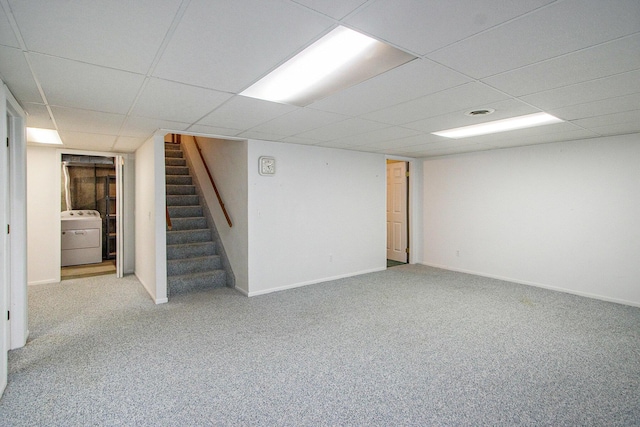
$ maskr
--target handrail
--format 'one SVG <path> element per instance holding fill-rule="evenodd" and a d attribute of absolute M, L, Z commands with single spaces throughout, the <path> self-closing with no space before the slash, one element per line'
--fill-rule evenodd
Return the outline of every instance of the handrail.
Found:
<path fill-rule="evenodd" d="M 172 224 L 170 216 L 168 209 L 168 207 L 166 207 L 166 222 L 167 228 L 168 230 L 172 230 Z"/>
<path fill-rule="evenodd" d="M 232 227 L 232 222 L 226 209 L 219 192 L 212 176 L 206 162 L 202 152 L 198 144 L 196 135 L 192 137 L 194 141 L 197 149 L 199 153 L 203 164 L 205 168 L 218 200 L 229 227 Z"/>

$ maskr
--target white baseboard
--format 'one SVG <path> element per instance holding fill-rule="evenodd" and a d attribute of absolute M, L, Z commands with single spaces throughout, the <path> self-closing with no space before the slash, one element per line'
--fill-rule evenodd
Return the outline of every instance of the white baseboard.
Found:
<path fill-rule="evenodd" d="M 610 302 L 636 307 L 640 307 L 640 302 L 637 302 L 614 298 L 602 295 L 579 291 L 535 282 L 528 281 L 502 276 L 475 271 L 456 268 L 448 266 L 424 262 L 421 262 L 422 265 L 458 272 L 505 281 L 519 284 L 541 288 L 580 296 Z"/>
<path fill-rule="evenodd" d="M 275 288 L 252 292 L 245 293 L 244 291 L 240 290 L 243 293 L 250 297 L 291 289 L 306 286 L 325 282 L 344 278 L 351 277 L 374 272 L 382 271 L 386 270 L 386 265 L 385 267 L 372 269 L 351 273 L 318 279 L 304 282 L 300 282 L 296 283 Z"/>
<path fill-rule="evenodd" d="M 60 283 L 60 281 L 59 280 L 51 279 L 44 279 L 46 280 L 33 281 L 26 283 L 30 286 L 35 285 L 54 284 Z"/>

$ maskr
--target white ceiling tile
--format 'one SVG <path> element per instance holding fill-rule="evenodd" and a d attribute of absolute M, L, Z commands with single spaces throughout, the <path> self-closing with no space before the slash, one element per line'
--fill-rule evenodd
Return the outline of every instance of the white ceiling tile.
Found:
<path fill-rule="evenodd" d="M 631 124 L 635 124 L 636 126 L 640 126 L 640 109 L 639 110 L 635 110 L 586 118 L 572 121 L 572 124 L 590 129 L 601 127 Z M 637 106 L 640 108 L 640 105 Z"/>
<path fill-rule="evenodd" d="M 113 150 L 117 152 L 130 153 L 134 152 L 149 138 L 135 137 L 131 137 L 119 136 L 113 146 Z"/>
<path fill-rule="evenodd" d="M 254 0 L 228 1 L 192 0 L 155 70 L 154 75 L 159 77 L 228 92 L 238 93 L 262 76 L 324 33 L 334 24 L 332 20 L 299 6 L 283 0 Z"/>
<path fill-rule="evenodd" d="M 501 101 L 475 106 L 464 110 L 460 110 L 442 115 L 432 117 L 414 122 L 408 123 L 403 126 L 426 132 L 434 132 L 459 127 L 472 125 L 491 121 L 504 119 L 539 112 L 540 110 L 516 99 L 508 99 Z M 483 116 L 469 116 L 464 113 L 469 111 L 478 109 L 494 109 L 495 111 L 491 114 Z"/>
<path fill-rule="evenodd" d="M 20 45 L 17 40 L 14 33 L 12 28 L 8 17 L 5 12 L 3 7 L 0 6 L 0 45 L 17 48 L 20 48 Z"/>
<path fill-rule="evenodd" d="M 36 75 L 40 82 L 48 102 L 52 105 L 91 110 L 126 114 L 130 108 L 144 80 L 144 76 L 136 74 L 58 58 L 41 55 L 31 54 L 30 58 Z"/>
<path fill-rule="evenodd" d="M 132 111 L 132 115 L 150 117 L 182 122 L 195 122 L 229 99 L 233 95 L 208 89 L 199 88 L 175 82 L 151 78 L 147 82 Z"/>
<path fill-rule="evenodd" d="M 185 130 L 191 133 L 212 136 L 223 136 L 232 137 L 238 135 L 242 130 L 223 128 L 217 127 L 198 124 L 195 124 L 189 127 Z"/>
<path fill-rule="evenodd" d="M 32 77 L 31 71 L 23 53 L 20 49 L 13 48 L 4 46 L 0 46 L 0 77 L 9 88 L 14 96 L 24 102 L 32 102 L 41 103 L 43 101 L 35 81 Z"/>
<path fill-rule="evenodd" d="M 55 129 L 55 126 L 49 114 L 49 112 L 45 105 L 37 103 L 24 103 L 22 106 L 27 116 L 26 119 L 26 126 L 31 127 L 49 129 Z"/>
<path fill-rule="evenodd" d="M 640 92 L 640 69 L 637 70 L 576 84 L 529 95 L 519 98 L 524 101 L 544 110 L 547 110 L 601 100 L 614 97 L 622 96 L 627 94 Z"/>
<path fill-rule="evenodd" d="M 59 134 L 63 142 L 64 148 L 70 148 L 91 150 L 100 151 L 111 151 L 116 139 L 116 135 L 106 135 L 87 133 L 78 132 L 60 131 Z"/>
<path fill-rule="evenodd" d="M 562 132 L 557 132 L 540 135 L 533 135 L 501 140 L 494 140 L 487 144 L 488 145 L 498 148 L 503 148 L 534 145 L 558 142 L 592 138 L 599 136 L 594 132 L 582 129 L 575 129 Z"/>
<path fill-rule="evenodd" d="M 621 135 L 625 134 L 640 133 L 640 122 L 635 122 L 633 123 L 627 123 L 611 125 L 604 126 L 600 127 L 596 127 L 591 130 L 599 135 L 606 136 Z"/>
<path fill-rule="evenodd" d="M 306 108 L 300 108 L 257 126 L 251 129 L 254 131 L 269 133 L 284 136 L 291 136 L 320 127 L 348 119 L 348 116 Z"/>
<path fill-rule="evenodd" d="M 350 13 L 366 2 L 368 0 L 293 0 L 295 2 L 310 8 L 338 20 L 343 18 Z"/>
<path fill-rule="evenodd" d="M 420 146 L 409 147 L 398 149 L 402 154 L 409 157 L 431 157 L 464 153 L 489 150 L 495 148 L 487 145 L 471 143 L 473 144 L 459 145 L 453 145 L 446 147 L 435 146 L 432 144 L 427 144 Z"/>
<path fill-rule="evenodd" d="M 604 2 L 600 0 L 569 0 L 555 3 L 548 6 L 429 55 L 432 59 L 476 78 L 482 78 L 510 70 L 615 39 L 639 31 L 640 4 L 639 0 L 613 0 Z"/>
<path fill-rule="evenodd" d="M 442 141 L 442 137 L 440 137 L 433 135 L 424 133 L 418 135 L 409 137 L 393 139 L 385 142 L 387 143 L 373 144 L 371 145 L 379 150 L 386 146 L 392 148 L 397 149 L 415 146 L 420 145 L 430 144 Z"/>
<path fill-rule="evenodd" d="M 280 141 L 283 137 L 282 135 L 278 135 L 250 130 L 248 131 L 244 131 L 237 135 L 238 137 L 248 139 L 255 139 L 269 141 Z"/>
<path fill-rule="evenodd" d="M 636 110 L 640 107 L 640 93 L 635 93 L 629 95 L 601 100 L 557 109 L 552 109 L 547 112 L 565 120 L 573 120 L 617 113 Z"/>
<path fill-rule="evenodd" d="M 297 136 L 293 136 L 289 137 L 283 138 L 281 142 L 292 143 L 296 144 L 309 145 L 316 145 L 322 141 L 320 141 L 315 139 L 305 138 Z"/>
<path fill-rule="evenodd" d="M 158 129 L 165 129 L 177 131 L 183 131 L 189 127 L 189 123 L 184 123 L 157 119 L 129 116 L 125 121 L 120 134 L 122 136 L 147 138 L 153 135 Z"/>
<path fill-rule="evenodd" d="M 525 145 L 519 143 L 519 141 L 526 141 L 537 138 L 543 141 L 547 138 L 556 138 L 548 135 L 556 135 L 579 131 L 589 135 L 593 135 L 592 133 L 578 127 L 568 122 L 561 122 L 552 124 L 491 134 L 465 138 L 459 141 L 468 141 L 471 143 L 477 143 L 498 146 L 511 144 L 514 145 Z M 525 144 L 530 145 L 530 143 Z"/>
<path fill-rule="evenodd" d="M 337 139 L 331 142 L 341 143 L 348 146 L 365 146 L 374 147 L 379 145 L 387 145 L 394 140 L 421 135 L 421 132 L 411 129 L 395 126 L 394 126 L 374 131 L 343 138 Z"/>
<path fill-rule="evenodd" d="M 9 0 L 10 4 L 24 40 L 29 50 L 47 54 L 139 73 L 146 73 L 151 65 L 153 60 L 180 5 L 181 0 L 114 0 L 107 2 L 50 1 L 27 0 Z"/>
<path fill-rule="evenodd" d="M 117 135 L 125 119 L 124 115 L 109 113 L 91 111 L 56 107 L 51 108 L 59 130 L 90 133 Z"/>
<path fill-rule="evenodd" d="M 491 103 L 508 98 L 505 94 L 477 82 L 472 82 L 413 100 L 408 102 L 367 114 L 361 117 L 391 124 L 400 125 L 443 114 Z"/>
<path fill-rule="evenodd" d="M 588 81 L 599 78 L 639 69 L 640 65 L 640 33 L 637 34 L 563 56 L 484 79 L 482 80 L 488 84 L 515 96 L 521 96 Z"/>
<path fill-rule="evenodd" d="M 376 151 L 401 148 L 430 143 L 434 142 L 435 138 L 433 135 L 423 133 L 410 136 L 403 135 L 399 133 L 395 138 L 391 138 L 384 140 L 374 141 L 352 147 L 359 150 L 366 149 L 370 151 Z"/>
<path fill-rule="evenodd" d="M 370 4 L 346 20 L 348 24 L 391 43 L 422 55 L 453 43 L 535 9 L 554 0 L 509 1 L 487 0 L 432 1 L 400 0 L 379 0 Z"/>
<path fill-rule="evenodd" d="M 288 105 L 265 101 L 242 96 L 236 96 L 234 97 L 198 122 L 198 124 L 231 129 L 247 130 L 255 126 L 280 116 L 296 109 L 295 107 Z"/>
<path fill-rule="evenodd" d="M 388 127 L 388 125 L 368 120 L 357 118 L 352 118 L 325 126 L 299 134 L 303 138 L 317 139 L 321 141 L 329 141 L 363 133 L 370 132 Z"/>
<path fill-rule="evenodd" d="M 417 59 L 341 92 L 309 105 L 309 107 L 342 114 L 358 116 L 387 107 L 469 82 L 470 79 L 452 70 L 428 60 Z"/>
<path fill-rule="evenodd" d="M 418 154 L 422 157 L 437 157 L 469 153 L 473 153 L 477 152 L 486 151 L 494 149 L 494 147 L 484 145 L 480 144 L 474 144 L 469 146 L 461 147 L 454 147 L 447 149 L 434 150 L 418 153 L 413 154 L 417 156 Z"/>

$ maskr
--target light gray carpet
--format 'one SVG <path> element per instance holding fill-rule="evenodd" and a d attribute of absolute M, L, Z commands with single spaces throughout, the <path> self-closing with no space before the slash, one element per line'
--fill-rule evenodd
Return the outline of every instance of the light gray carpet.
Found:
<path fill-rule="evenodd" d="M 25 348 L 10 352 L 10 381 L 0 405 L 0 426 L 147 426 L 262 425 L 317 426 L 482 425 L 619 426 L 640 425 L 640 309 L 495 280 L 419 266 L 404 265 L 381 272 L 250 298 L 225 288 L 174 297 L 167 305 L 154 306 L 134 277 L 117 280 L 112 276 L 69 280 L 59 285 L 43 285 L 29 288 L 31 338 Z"/>

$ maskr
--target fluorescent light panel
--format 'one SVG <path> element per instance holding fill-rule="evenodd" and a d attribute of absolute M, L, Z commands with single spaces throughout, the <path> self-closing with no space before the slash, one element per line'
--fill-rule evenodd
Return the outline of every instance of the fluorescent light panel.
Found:
<path fill-rule="evenodd" d="M 435 132 L 433 134 L 449 138 L 457 139 L 469 137 L 489 134 L 550 124 L 554 123 L 563 122 L 561 119 L 543 112 L 506 119 L 482 123 L 482 124 L 473 125 Z"/>
<path fill-rule="evenodd" d="M 392 69 L 417 58 L 405 52 L 345 27 L 339 26 L 244 91 L 239 95 L 298 106 L 305 106 L 315 101 Z"/>
<path fill-rule="evenodd" d="M 27 127 L 27 142 L 37 143 L 44 144 L 63 145 L 61 140 L 57 131 L 52 129 L 47 129 Z"/>

